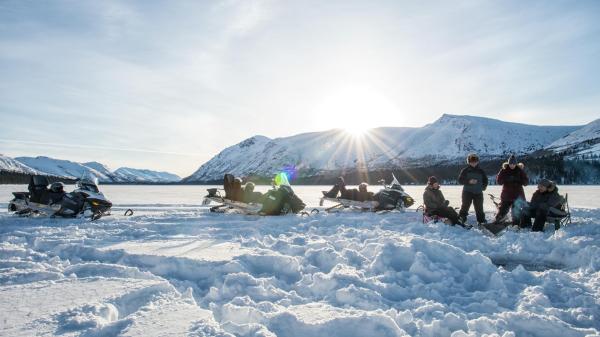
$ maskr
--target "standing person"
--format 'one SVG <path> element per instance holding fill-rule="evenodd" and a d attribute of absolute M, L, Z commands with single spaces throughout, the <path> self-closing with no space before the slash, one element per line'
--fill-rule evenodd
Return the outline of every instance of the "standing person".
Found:
<path fill-rule="evenodd" d="M 437 178 L 434 175 L 428 178 L 428 183 L 423 194 L 423 198 L 427 215 L 435 215 L 449 219 L 452 225 L 461 224 L 459 221 L 459 217 L 454 208 L 449 206 L 449 202 L 444 196 L 440 189 L 440 185 Z"/>
<path fill-rule="evenodd" d="M 483 191 L 485 191 L 488 185 L 488 179 L 484 171 L 479 166 L 479 157 L 475 154 L 469 154 L 467 158 L 467 166 L 461 170 L 458 179 L 459 183 L 463 185 L 462 198 L 462 204 L 459 215 L 461 222 L 466 223 L 467 216 L 472 203 L 474 206 L 478 223 L 486 223 L 485 214 L 483 208 Z"/>
<path fill-rule="evenodd" d="M 501 202 L 497 214 L 495 218 L 495 222 L 500 222 L 507 214 L 510 208 L 513 224 L 518 224 L 521 210 L 525 202 L 525 195 L 523 187 L 527 185 L 529 180 L 524 168 L 524 163 L 518 163 L 514 154 L 512 154 L 506 163 L 504 163 L 496 178 L 497 184 L 502 185 Z"/>

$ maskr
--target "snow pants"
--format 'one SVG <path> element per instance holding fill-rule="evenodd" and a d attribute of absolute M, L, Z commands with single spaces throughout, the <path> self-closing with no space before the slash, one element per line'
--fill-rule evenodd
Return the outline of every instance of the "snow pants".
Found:
<path fill-rule="evenodd" d="M 474 206 L 478 224 L 479 223 L 484 223 L 486 222 L 485 218 L 485 214 L 483 208 L 483 199 L 484 201 L 483 193 L 474 193 L 463 190 L 462 195 L 462 205 L 459 214 L 462 219 L 466 220 L 470 208 L 472 203 Z"/>

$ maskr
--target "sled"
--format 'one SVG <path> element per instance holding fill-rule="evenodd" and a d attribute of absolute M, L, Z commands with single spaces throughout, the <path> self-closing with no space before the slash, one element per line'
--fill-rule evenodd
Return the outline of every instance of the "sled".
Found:
<path fill-rule="evenodd" d="M 23 216 L 28 216 L 34 214 L 42 214 L 47 216 L 51 216 L 57 213 L 61 208 L 61 204 L 54 204 L 50 205 L 41 203 L 32 202 L 25 199 L 17 199 L 10 204 L 9 205 L 9 211 L 14 212 L 18 215 Z"/>
<path fill-rule="evenodd" d="M 326 212 L 337 211 L 345 208 L 349 208 L 355 210 L 367 211 L 374 212 L 379 205 L 378 201 L 362 201 L 364 202 L 349 199 L 335 198 L 324 197 L 320 199 L 319 205 L 323 207 L 325 200 L 336 204 L 325 209 Z"/>
<path fill-rule="evenodd" d="M 479 228 L 493 235 L 494 236 L 499 236 L 503 234 L 503 233 L 508 227 L 513 225 L 513 222 L 504 221 L 502 222 L 496 222 L 481 224 L 480 223 Z"/>
<path fill-rule="evenodd" d="M 220 204 L 210 208 L 210 212 L 214 212 L 223 213 L 229 210 L 231 211 L 240 213 L 248 215 L 260 215 L 259 213 L 262 208 L 262 204 L 252 203 L 247 203 L 235 201 L 218 196 L 208 196 L 204 198 L 202 205 L 208 206 L 213 202 Z"/>

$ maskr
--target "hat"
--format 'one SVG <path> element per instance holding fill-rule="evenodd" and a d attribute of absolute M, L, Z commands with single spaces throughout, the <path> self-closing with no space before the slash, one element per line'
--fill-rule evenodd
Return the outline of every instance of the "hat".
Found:
<path fill-rule="evenodd" d="M 479 161 L 479 158 L 477 154 L 473 153 L 472 153 L 468 155 L 467 159 L 467 163 L 469 163 Z"/>
<path fill-rule="evenodd" d="M 430 176 L 428 179 L 428 184 L 430 185 L 434 185 L 432 184 L 438 183 L 438 179 L 434 176 Z"/>
<path fill-rule="evenodd" d="M 552 183 L 552 181 L 548 179 L 544 179 L 546 178 L 539 180 L 538 186 L 543 186 L 547 188 L 551 187 Z"/>
<path fill-rule="evenodd" d="M 516 165 L 517 163 L 517 162 L 516 158 L 514 154 L 512 154 L 509 156 L 508 163 L 510 165 Z"/>

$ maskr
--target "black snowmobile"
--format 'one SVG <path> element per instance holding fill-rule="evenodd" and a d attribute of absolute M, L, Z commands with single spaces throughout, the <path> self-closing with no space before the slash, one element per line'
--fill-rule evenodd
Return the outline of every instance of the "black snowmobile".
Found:
<path fill-rule="evenodd" d="M 323 206 L 324 201 L 329 201 L 337 204 L 326 209 L 326 211 L 338 210 L 342 208 L 349 208 L 367 211 L 372 211 L 376 212 L 396 210 L 403 211 L 414 204 L 414 199 L 406 193 L 398 181 L 396 177 L 392 174 L 393 181 L 388 186 L 384 180 L 379 181 L 383 184 L 383 189 L 373 195 L 373 200 L 365 201 L 359 201 L 341 198 L 335 198 L 323 197 L 320 201 L 320 206 Z"/>
<path fill-rule="evenodd" d="M 64 185 L 59 182 L 52 183 L 48 189 L 49 182 L 46 176 L 35 175 L 31 177 L 28 187 L 29 192 L 13 192 L 14 198 L 9 202 L 8 211 L 23 216 L 40 215 L 66 217 L 88 217 L 95 221 L 105 215 L 109 215 L 112 204 L 98 188 L 96 179 L 84 178 L 77 181 L 77 187 L 74 191 L 67 193 L 64 190 Z"/>

